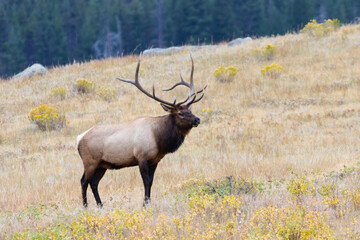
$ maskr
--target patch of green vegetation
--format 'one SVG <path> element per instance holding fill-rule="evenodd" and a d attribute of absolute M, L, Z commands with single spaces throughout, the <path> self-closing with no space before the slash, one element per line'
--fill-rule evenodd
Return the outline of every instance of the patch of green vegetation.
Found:
<path fill-rule="evenodd" d="M 222 197 L 231 195 L 248 194 L 252 194 L 258 192 L 262 187 L 254 180 L 239 178 L 237 178 L 230 176 L 216 180 L 210 181 L 198 181 L 190 180 L 183 183 L 184 192 L 188 197 L 200 194 L 215 195 Z"/>

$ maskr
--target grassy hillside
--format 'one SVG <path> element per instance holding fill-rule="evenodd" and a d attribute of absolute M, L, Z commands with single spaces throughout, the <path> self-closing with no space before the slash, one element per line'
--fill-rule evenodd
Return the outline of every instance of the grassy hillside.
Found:
<path fill-rule="evenodd" d="M 202 121 L 198 128 L 193 129 L 178 152 L 166 156 L 158 166 L 152 190 L 152 206 L 146 210 L 142 209 L 143 187 L 138 167 L 107 172 L 98 187 L 105 209 L 98 210 L 89 188 L 89 209 L 85 212 L 82 208 L 80 178 L 84 169 L 76 148 L 76 136 L 96 124 L 114 124 L 128 121 L 143 115 L 156 116 L 164 113 L 160 105 L 149 99 L 131 85 L 115 80 L 117 76 L 133 79 L 138 56 L 53 67 L 48 75 L 21 80 L 0 81 L 0 238 L 66 238 L 145 238 L 241 239 L 276 238 L 280 236 L 286 239 L 337 238 L 359 238 L 359 224 L 356 220 L 360 209 L 359 171 L 360 153 L 360 25 L 349 25 L 322 37 L 297 34 L 257 39 L 242 46 L 232 47 L 221 45 L 215 48 L 192 51 L 195 64 L 194 83 L 198 89 L 208 82 L 207 92 L 203 100 L 193 106 L 192 110 Z M 165 56 L 146 56 L 142 58 L 140 77 L 142 84 L 149 90 L 154 82 L 160 96 L 171 101 L 176 94 L 178 100 L 187 94 L 185 87 L 162 94 L 160 90 L 180 80 L 178 74 L 189 77 L 191 65 L 188 50 L 181 53 Z M 66 114 L 67 126 L 61 130 L 41 131 L 28 120 L 29 111 L 42 103 L 50 104 Z M 231 82 L 220 82 L 214 76 L 214 71 L 220 66 L 234 66 L 240 70 Z M 81 77 L 95 84 L 89 94 L 78 94 L 74 86 Z M 274 62 L 284 68 L 275 74 L 260 73 L 262 69 Z M 68 93 L 63 100 L 51 94 L 54 88 L 64 87 Z M 267 45 L 275 46 L 273 50 L 265 50 Z"/>

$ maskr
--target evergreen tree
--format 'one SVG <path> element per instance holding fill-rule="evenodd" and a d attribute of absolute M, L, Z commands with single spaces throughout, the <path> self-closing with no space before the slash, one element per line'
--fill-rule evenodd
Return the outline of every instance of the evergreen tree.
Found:
<path fill-rule="evenodd" d="M 76 49 L 76 56 L 81 60 L 85 60 L 94 57 L 93 45 L 96 41 L 100 33 L 101 26 L 99 9 L 103 8 L 100 1 L 96 0 L 89 0 L 88 4 L 84 7 L 84 14 L 82 19 L 82 23 L 79 27 L 78 46 Z"/>
<path fill-rule="evenodd" d="M 21 70 L 21 69 L 25 67 L 25 58 L 23 53 L 24 51 L 24 43 L 22 35 L 19 26 L 15 21 L 9 29 L 7 41 L 4 44 L 3 48 L 7 50 L 1 54 L 1 60 L 3 68 L 2 71 L 3 71 L 8 74 L 6 75 L 11 75 Z"/>
<path fill-rule="evenodd" d="M 239 28 L 243 33 L 244 36 L 255 35 L 263 35 L 264 31 L 263 27 L 265 22 L 265 7 L 264 0 L 244 0 L 241 2 L 236 2 L 234 8 L 237 14 L 237 19 L 236 21 Z"/>
<path fill-rule="evenodd" d="M 83 2 L 81 1 L 67 0 L 63 0 L 62 2 L 61 9 L 61 13 L 63 21 L 63 28 L 65 32 L 66 46 L 66 52 L 68 60 L 71 61 L 76 58 L 76 50 L 78 38 L 79 30 L 78 21 L 79 23 L 79 17 L 78 15 L 84 10 L 82 9 L 77 9 L 77 4 Z"/>
<path fill-rule="evenodd" d="M 125 33 L 123 37 L 124 39 L 124 45 L 125 51 L 131 53 L 138 52 L 142 49 L 146 48 L 146 38 L 145 40 L 146 32 L 146 21 L 145 14 L 143 6 L 139 0 L 133 0 L 124 6 L 124 13 L 123 28 Z"/>
<path fill-rule="evenodd" d="M 178 34 L 177 34 L 182 44 L 189 43 L 196 44 L 211 41 L 211 26 L 212 20 L 211 7 L 212 5 L 210 1 L 204 0 L 185 0 L 180 3 L 181 8 L 179 9 L 182 14 L 179 16 L 177 23 L 179 23 Z"/>
<path fill-rule="evenodd" d="M 213 8 L 213 19 L 212 28 L 213 40 L 216 42 L 223 41 L 227 41 L 232 39 L 239 35 L 240 31 L 238 26 L 236 24 L 235 13 L 233 10 L 234 5 L 234 1 L 224 0 L 215 0 Z"/>
<path fill-rule="evenodd" d="M 314 18 L 315 14 L 314 12 L 313 3 L 309 0 L 294 0 L 292 11 L 293 13 L 292 15 L 293 17 L 291 22 L 293 27 L 302 28 L 309 20 L 310 19 Z"/>

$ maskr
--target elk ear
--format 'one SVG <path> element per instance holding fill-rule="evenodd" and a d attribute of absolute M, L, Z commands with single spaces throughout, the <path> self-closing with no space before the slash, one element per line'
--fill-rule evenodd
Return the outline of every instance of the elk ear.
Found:
<path fill-rule="evenodd" d="M 173 109 L 172 107 L 171 109 L 171 107 L 161 103 L 162 104 L 160 104 L 165 111 L 171 113 Z"/>

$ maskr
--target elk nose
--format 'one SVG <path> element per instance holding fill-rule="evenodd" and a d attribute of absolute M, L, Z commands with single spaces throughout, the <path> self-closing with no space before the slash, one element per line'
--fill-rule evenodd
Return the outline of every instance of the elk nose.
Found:
<path fill-rule="evenodd" d="M 196 126 L 200 124 L 200 120 L 197 116 L 195 119 L 195 124 Z"/>

